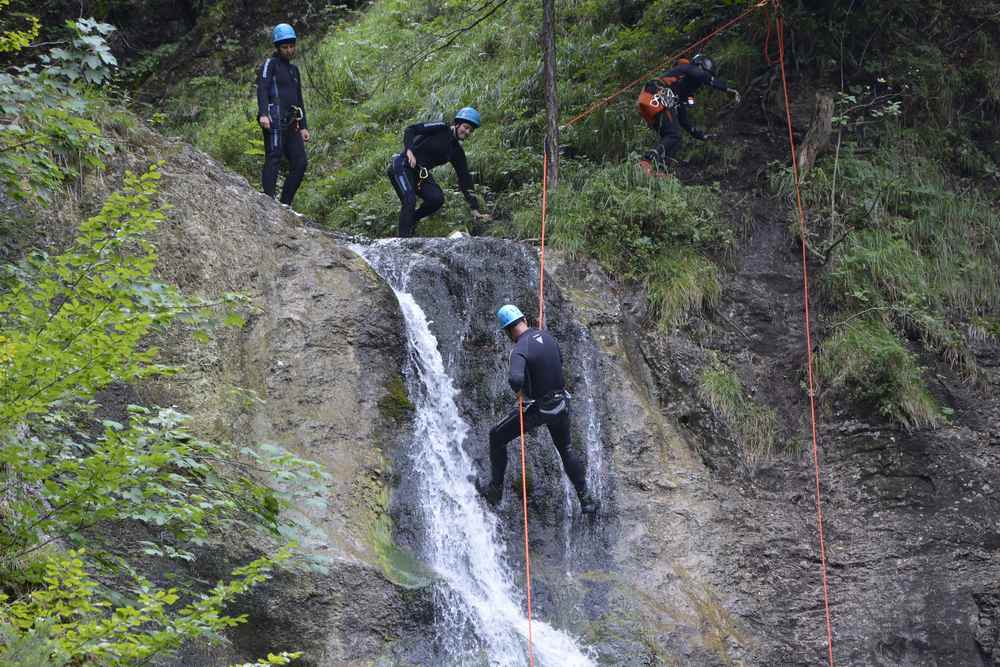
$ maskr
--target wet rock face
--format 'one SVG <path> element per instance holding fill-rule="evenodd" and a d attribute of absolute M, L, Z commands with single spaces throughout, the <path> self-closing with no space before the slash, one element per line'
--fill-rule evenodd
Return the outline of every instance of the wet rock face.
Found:
<path fill-rule="evenodd" d="M 597 519 L 582 517 L 547 431 L 538 429 L 527 438 L 528 500 L 534 615 L 579 637 L 608 664 L 652 664 L 666 656 L 680 656 L 694 664 L 713 664 L 730 654 L 724 635 L 732 621 L 715 600 L 710 573 L 714 560 L 713 532 L 702 533 L 718 509 L 707 471 L 672 424 L 662 416 L 649 386 L 654 376 L 626 330 L 623 313 L 629 299 L 594 267 L 553 260 L 546 283 L 546 326 L 561 345 L 568 391 L 572 393 L 573 444 L 590 469 L 587 479 L 603 504 Z M 537 323 L 538 271 L 534 249 L 493 239 L 395 241 L 389 252 L 405 254 L 410 276 L 405 287 L 425 309 L 452 379 L 461 390 L 457 405 L 471 428 L 464 446 L 484 476 L 489 472 L 488 433 L 517 403 L 506 381 L 511 342 L 497 328 L 494 312 L 503 303 L 515 303 L 528 315 L 529 325 Z M 523 571 L 519 442 L 508 444 L 509 462 L 499 514 L 509 563 L 518 581 Z M 404 479 L 394 491 L 401 538 L 419 552 L 421 525 L 406 509 L 418 502 Z"/>

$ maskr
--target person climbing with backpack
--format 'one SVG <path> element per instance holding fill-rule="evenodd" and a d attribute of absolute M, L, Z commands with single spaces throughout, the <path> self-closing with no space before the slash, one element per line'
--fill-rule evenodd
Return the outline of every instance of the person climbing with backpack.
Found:
<path fill-rule="evenodd" d="M 702 54 L 697 54 L 690 61 L 680 60 L 675 66 L 658 77 L 646 83 L 638 101 L 639 111 L 647 124 L 660 137 L 657 145 L 643 156 L 639 164 L 647 176 L 667 176 L 667 165 L 681 144 L 680 128 L 684 128 L 690 135 L 699 140 L 705 141 L 711 137 L 691 124 L 688 114 L 688 107 L 694 105 L 694 93 L 705 84 L 717 90 L 733 94 L 738 105 L 741 100 L 740 93 L 724 81 L 717 78 L 714 60 Z"/>
<path fill-rule="evenodd" d="M 496 316 L 501 328 L 515 345 L 510 355 L 508 381 L 510 386 L 524 401 L 524 429 L 526 433 L 542 425 L 546 426 L 580 502 L 582 514 L 595 514 L 599 504 L 587 488 L 585 466 L 577 457 L 571 446 L 569 393 L 565 390 L 562 366 L 561 350 L 557 341 L 547 331 L 529 327 L 524 315 L 516 305 L 507 304 L 498 309 Z M 491 477 L 488 484 L 477 478 L 473 480 L 477 489 L 490 505 L 499 504 L 503 494 L 503 481 L 508 461 L 507 443 L 520 435 L 520 405 L 492 428 L 489 434 L 489 452 L 491 467 Z"/>
<path fill-rule="evenodd" d="M 265 148 L 265 156 L 261 179 L 263 191 L 273 199 L 282 156 L 288 159 L 289 167 L 279 199 L 281 204 L 290 207 L 297 190 L 302 182 L 307 165 L 307 159 L 304 144 L 310 139 L 301 87 L 300 71 L 291 61 L 296 51 L 296 33 L 288 23 L 280 23 L 273 28 L 271 39 L 276 51 L 262 65 L 258 71 L 257 82 L 258 120 L 263 132 Z"/>
<path fill-rule="evenodd" d="M 454 167 L 461 191 L 476 220 L 491 220 L 491 215 L 479 211 L 479 201 L 473 193 L 473 180 L 468 168 L 467 157 L 461 144 L 480 126 L 481 118 L 477 110 L 471 107 L 464 107 L 457 112 L 450 126 L 443 121 L 418 123 L 408 126 L 404 131 L 402 152 L 393 156 L 387 169 L 386 174 L 401 202 L 398 226 L 398 237 L 413 237 L 418 221 L 431 215 L 444 204 L 444 194 L 434 179 L 431 170 L 449 161 Z M 416 207 L 416 197 L 422 198 L 421 207 Z"/>

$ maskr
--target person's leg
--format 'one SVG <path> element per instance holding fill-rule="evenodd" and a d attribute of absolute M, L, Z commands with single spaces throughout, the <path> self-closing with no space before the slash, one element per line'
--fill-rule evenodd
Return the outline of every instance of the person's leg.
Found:
<path fill-rule="evenodd" d="M 414 219 L 416 202 L 414 187 L 408 167 L 405 156 L 396 154 L 387 170 L 387 175 L 395 191 L 401 202 L 401 207 L 399 215 L 398 232 L 399 237 L 403 238 L 412 236 L 416 224 Z"/>
<path fill-rule="evenodd" d="M 507 443 L 519 436 L 521 427 L 519 408 L 515 408 L 500 422 L 492 428 L 489 435 L 490 451 L 491 477 L 488 487 L 480 490 L 491 504 L 496 504 L 502 497 L 503 489 L 502 487 L 508 461 L 507 448 Z M 525 433 L 529 432 L 542 423 L 537 411 L 529 409 L 525 411 L 524 424 Z"/>
<path fill-rule="evenodd" d="M 549 418 L 546 424 L 555 446 L 560 456 L 566 473 L 578 495 L 582 498 L 586 492 L 586 468 L 576 455 L 572 448 L 569 410 L 568 406 L 558 414 Z"/>
<path fill-rule="evenodd" d="M 519 435 L 520 427 L 519 411 L 515 409 L 491 429 L 489 435 L 489 452 L 491 468 L 491 475 L 489 485 L 490 492 L 495 494 L 496 499 L 492 502 L 497 502 L 502 496 L 502 485 L 508 461 L 507 448 L 507 443 Z"/>
<path fill-rule="evenodd" d="M 658 132 L 660 140 L 651 152 L 647 154 L 648 159 L 655 161 L 659 169 L 666 169 L 673 155 L 681 144 L 681 133 L 676 111 L 666 110 L 660 114 Z"/>
<path fill-rule="evenodd" d="M 444 196 L 443 192 L 432 176 L 428 176 L 420 182 L 417 194 L 422 200 L 422 205 L 415 211 L 415 221 L 418 221 L 431 215 L 441 208 L 444 202 Z"/>
<path fill-rule="evenodd" d="M 290 169 L 284 182 L 279 202 L 290 206 L 303 179 L 307 164 L 307 159 L 304 142 L 298 129 L 290 129 L 285 132 L 284 143 L 284 153 L 288 160 Z"/>
<path fill-rule="evenodd" d="M 261 178 L 262 188 L 265 194 L 273 198 L 275 195 L 276 183 L 283 151 L 282 132 L 273 126 L 272 129 L 262 129 L 265 149 L 265 155 Z"/>

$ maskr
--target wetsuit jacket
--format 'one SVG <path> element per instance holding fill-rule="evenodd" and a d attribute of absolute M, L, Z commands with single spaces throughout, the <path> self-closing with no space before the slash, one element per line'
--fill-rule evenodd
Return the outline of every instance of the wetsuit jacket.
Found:
<path fill-rule="evenodd" d="M 715 89 L 725 92 L 730 88 L 728 83 L 711 75 L 700 66 L 692 63 L 684 63 L 676 66 L 660 75 L 657 79 L 661 84 L 670 88 L 677 96 L 679 100 L 678 113 L 678 121 L 688 132 L 696 135 L 700 133 L 691 126 L 688 118 L 686 104 L 688 98 L 693 96 L 696 91 L 703 85 L 707 85 Z"/>
<path fill-rule="evenodd" d="M 451 126 L 441 121 L 409 125 L 403 133 L 404 155 L 406 150 L 411 150 L 416 158 L 417 168 L 423 167 L 429 169 L 451 162 L 457 175 L 460 189 L 471 210 L 479 211 L 479 201 L 473 193 L 473 180 L 468 168 L 467 159 L 463 148 L 455 136 Z"/>
<path fill-rule="evenodd" d="M 264 62 L 259 71 L 257 81 L 258 116 L 267 116 L 271 118 L 272 123 L 277 122 L 284 126 L 289 125 L 293 116 L 293 106 L 302 110 L 302 116 L 299 120 L 299 129 L 307 129 L 307 122 L 301 88 L 301 79 L 299 69 L 293 64 L 275 55 Z"/>
<path fill-rule="evenodd" d="M 510 356 L 509 383 L 514 392 L 522 392 L 527 399 L 534 400 L 544 399 L 551 396 L 553 392 L 563 392 L 564 385 L 561 350 L 556 340 L 546 331 L 530 327 L 517 340 Z"/>

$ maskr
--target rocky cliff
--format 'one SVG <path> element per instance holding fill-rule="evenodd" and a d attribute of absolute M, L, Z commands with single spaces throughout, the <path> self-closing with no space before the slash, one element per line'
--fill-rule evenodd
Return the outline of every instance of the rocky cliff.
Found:
<path fill-rule="evenodd" d="M 794 252 L 783 246 L 778 222 L 757 221 L 720 307 L 725 322 L 702 321 L 697 335 L 688 329 L 662 332 L 647 321 L 642 294 L 612 281 L 593 265 L 563 257 L 548 259 L 546 323 L 563 345 L 574 412 L 574 439 L 586 456 L 603 508 L 593 521 L 579 516 L 546 433 L 528 439 L 529 503 L 536 617 L 575 636 L 602 665 L 819 664 L 826 655 L 810 456 L 801 383 L 801 320 Z M 158 237 L 162 275 L 188 290 L 215 296 L 233 290 L 249 295 L 258 310 L 241 331 L 222 333 L 207 346 L 194 346 L 181 336 L 162 342 L 169 358 L 187 363 L 187 373 L 139 390 L 143 400 L 177 404 L 196 416 L 201 431 L 250 445 L 275 440 L 326 466 L 332 478 L 320 506 L 297 513 L 306 561 L 259 590 L 241 605 L 251 622 L 231 634 L 228 648 L 193 647 L 172 664 L 213 665 L 254 657 L 269 649 L 303 649 L 306 665 L 441 664 L 430 633 L 441 611 L 432 594 L 435 578 L 416 563 L 423 539 L 407 459 L 413 412 L 401 378 L 407 362 L 402 318 L 391 290 L 342 240 L 310 228 L 196 150 L 148 136 L 146 148 L 127 158 L 134 168 L 164 158 L 162 199 L 172 207 Z M 821 401 L 820 440 L 835 655 L 839 664 L 918 665 L 995 665 L 1000 657 L 1000 471 L 1000 407 L 995 400 L 997 348 L 984 345 L 979 361 L 993 373 L 992 392 L 976 392 L 937 367 L 939 397 L 955 410 L 948 427 L 907 433 L 843 405 Z M 427 314 L 450 376 L 460 391 L 457 406 L 472 429 L 462 447 L 485 470 L 487 430 L 512 404 L 504 379 L 507 344 L 494 330 L 492 311 L 510 300 L 531 313 L 537 306 L 538 265 L 533 248 L 496 239 L 415 240 L 381 249 L 415 258 L 411 292 Z M 697 395 L 697 373 L 707 362 L 706 343 L 742 353 L 741 373 L 760 401 L 775 403 L 790 447 L 756 467 L 741 466 L 731 433 Z M 497 516 L 514 578 L 521 583 L 520 506 L 509 484 Z M 194 563 L 193 574 L 220 574 L 256 547 L 229 535 Z M 515 485 L 514 446 L 507 481 Z"/>

